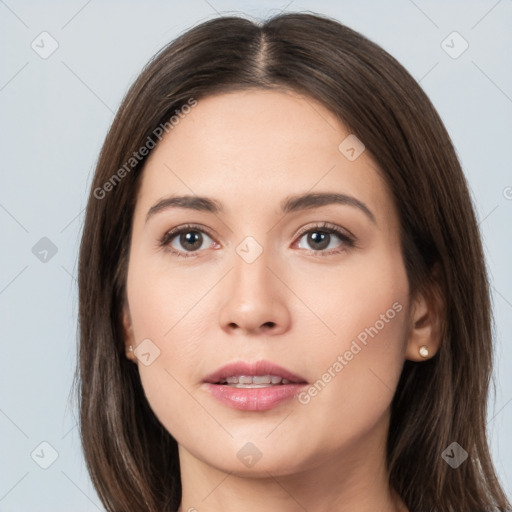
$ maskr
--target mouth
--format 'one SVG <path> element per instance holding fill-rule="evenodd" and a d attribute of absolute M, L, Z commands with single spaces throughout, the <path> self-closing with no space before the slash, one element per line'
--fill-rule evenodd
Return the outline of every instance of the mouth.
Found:
<path fill-rule="evenodd" d="M 308 384 L 305 379 L 278 365 L 267 361 L 262 360 L 255 362 L 245 362 L 241 361 L 229 364 L 220 368 L 213 373 L 204 378 L 204 382 L 214 384 L 240 388 L 253 388 L 275 386 L 290 384 Z"/>
<path fill-rule="evenodd" d="M 300 389 L 308 384 L 304 378 L 276 364 L 266 361 L 260 361 L 249 363 L 240 361 L 226 365 L 206 377 L 203 382 L 207 390 L 218 400 L 225 405 L 235 409 L 251 411 L 261 411 L 270 409 L 291 398 L 299 393 Z"/>
<path fill-rule="evenodd" d="M 261 388 L 274 386 L 288 384 L 292 381 L 275 375 L 253 376 L 233 376 L 223 379 L 215 384 L 224 385 L 230 387 L 248 389 Z"/>

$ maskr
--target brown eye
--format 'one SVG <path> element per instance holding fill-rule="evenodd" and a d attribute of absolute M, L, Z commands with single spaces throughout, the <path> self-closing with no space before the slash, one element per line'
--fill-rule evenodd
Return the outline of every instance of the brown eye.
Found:
<path fill-rule="evenodd" d="M 329 245 L 332 234 L 321 231 L 315 230 L 307 234 L 307 242 L 310 246 L 316 250 L 323 250 Z"/>
<path fill-rule="evenodd" d="M 178 238 L 181 245 L 185 250 L 190 251 L 194 251 L 200 248 L 203 242 L 203 238 L 201 233 L 197 231 L 188 231 L 180 233 Z"/>
<path fill-rule="evenodd" d="M 179 256 L 193 256 L 202 248 L 207 248 L 213 246 L 213 241 L 210 236 L 206 234 L 203 230 L 192 226 L 183 226 L 183 227 L 172 230 L 166 233 L 160 241 L 160 245 L 171 251 L 173 253 Z M 209 239 L 210 243 L 206 243 Z"/>
<path fill-rule="evenodd" d="M 302 233 L 299 242 L 300 245 L 300 240 L 305 239 L 305 243 L 307 247 L 299 247 L 321 253 L 325 251 L 327 255 L 334 252 L 340 252 L 354 246 L 354 240 L 339 229 L 333 226 L 326 227 L 322 226 L 314 227 Z M 335 241 L 336 237 L 339 240 L 337 245 Z M 325 249 L 332 249 L 326 252 Z M 336 244 L 333 246 L 330 244 Z"/>

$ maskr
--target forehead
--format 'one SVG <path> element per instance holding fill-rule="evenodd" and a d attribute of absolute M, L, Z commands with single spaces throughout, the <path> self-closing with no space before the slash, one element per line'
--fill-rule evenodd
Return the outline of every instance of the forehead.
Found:
<path fill-rule="evenodd" d="M 147 210 L 154 201 L 168 194 L 191 194 L 213 197 L 223 203 L 228 214 L 234 215 L 246 207 L 276 209 L 283 197 L 297 193 L 334 191 L 353 195 L 376 208 L 388 213 L 392 207 L 389 193 L 373 159 L 366 150 L 352 162 L 340 149 L 340 144 L 351 134 L 335 115 L 312 98 L 288 91 L 272 91 L 257 89 L 209 96 L 200 100 L 186 114 L 182 113 L 178 122 L 153 150 L 146 163 L 137 205 Z"/>

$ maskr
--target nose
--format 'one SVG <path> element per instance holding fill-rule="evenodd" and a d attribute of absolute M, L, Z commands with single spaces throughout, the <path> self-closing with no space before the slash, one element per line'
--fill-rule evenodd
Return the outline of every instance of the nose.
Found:
<path fill-rule="evenodd" d="M 290 312 L 287 306 L 287 290 L 283 282 L 275 276 L 280 272 L 273 266 L 271 271 L 268 267 L 269 261 L 265 251 L 264 251 L 256 260 L 249 263 L 237 254 L 234 255 L 233 263 L 234 267 L 227 277 L 224 284 L 222 305 L 220 309 L 219 320 L 222 329 L 230 334 L 253 335 L 257 334 L 272 335 L 282 334 L 290 328 Z"/>

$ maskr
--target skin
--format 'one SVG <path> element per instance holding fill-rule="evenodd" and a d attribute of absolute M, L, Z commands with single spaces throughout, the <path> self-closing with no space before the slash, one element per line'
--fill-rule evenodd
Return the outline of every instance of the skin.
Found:
<path fill-rule="evenodd" d="M 337 147 L 350 134 L 332 113 L 312 99 L 287 91 L 250 90 L 204 97 L 154 149 L 145 167 L 134 214 L 127 280 L 127 302 L 124 311 L 127 356 L 137 364 L 145 394 L 156 416 L 178 442 L 183 493 L 181 511 L 279 510 L 285 512 L 408 510 L 389 487 L 384 458 L 390 406 L 405 359 L 422 362 L 418 347 L 428 345 L 430 358 L 439 345 L 434 311 L 421 294 L 411 297 L 399 241 L 399 218 L 388 189 L 368 151 L 350 162 Z M 268 411 L 239 411 L 220 403 L 205 390 L 203 378 L 223 365 L 236 360 L 270 360 L 304 377 L 310 384 L 318 380 L 365 328 L 372 326 L 397 302 L 402 308 L 306 405 L 293 398 Z M 354 206 L 334 204 L 282 215 L 278 205 L 287 196 L 307 192 L 337 192 L 355 197 L 373 212 L 375 223 Z M 189 194 L 214 198 L 226 208 L 222 215 L 176 207 L 162 210 L 146 220 L 147 211 L 161 199 L 172 194 Z M 193 250 L 179 234 L 168 244 L 190 257 L 180 257 L 158 244 L 168 230 L 191 222 L 204 228 L 202 246 Z M 357 240 L 353 248 L 332 234 L 328 249 L 318 249 L 306 234 L 321 231 L 315 224 L 326 221 L 351 232 Z M 146 367 L 129 348 L 149 338 L 160 354 Z M 264 252 L 253 262 L 248 264 L 235 249 L 248 236 L 252 236 Z M 245 467 L 236 453 L 250 441 L 263 456 L 253 467 Z M 298 236 L 299 230 L 310 225 L 312 230 Z"/>

